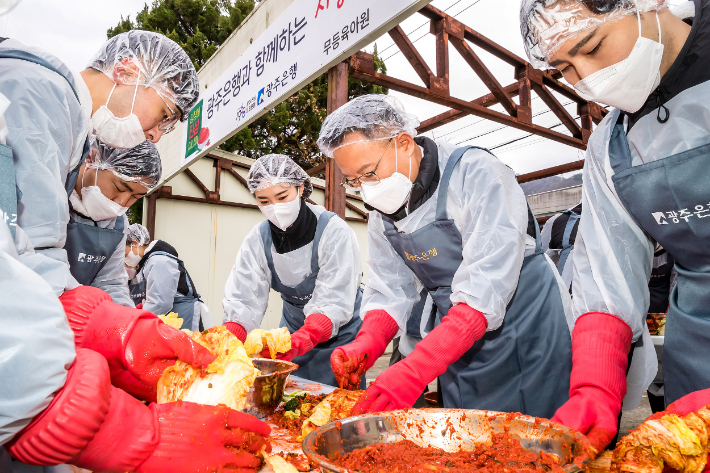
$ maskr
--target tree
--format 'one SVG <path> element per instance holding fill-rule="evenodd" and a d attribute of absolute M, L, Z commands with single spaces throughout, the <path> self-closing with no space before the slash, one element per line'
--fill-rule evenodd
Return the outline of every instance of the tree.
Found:
<path fill-rule="evenodd" d="M 253 0 L 154 0 L 150 7 L 146 4 L 141 12 L 137 13 L 134 22 L 129 15 L 107 31 L 108 38 L 133 29 L 146 30 L 162 33 L 179 44 L 186 51 L 198 71 L 219 47 L 253 10 L 257 2 Z M 316 143 L 322 123 L 326 116 L 327 98 L 327 75 L 323 75 L 307 85 L 221 145 L 221 149 L 254 158 L 273 153 L 287 154 L 305 169 L 318 165 L 325 159 L 320 153 Z M 348 84 L 349 99 L 365 94 L 389 92 L 386 88 L 351 78 Z M 384 61 L 378 57 L 376 44 L 374 50 L 376 71 L 386 73 Z M 131 223 L 139 221 L 143 210 L 136 207 L 129 212 Z"/>

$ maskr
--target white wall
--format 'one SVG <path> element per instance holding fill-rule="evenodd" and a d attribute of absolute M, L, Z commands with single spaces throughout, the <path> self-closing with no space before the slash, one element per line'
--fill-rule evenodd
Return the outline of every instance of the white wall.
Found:
<path fill-rule="evenodd" d="M 156 206 L 155 238 L 165 240 L 176 248 L 202 297 L 217 321 L 221 321 L 223 314 L 222 302 L 225 284 L 235 261 L 237 253 L 244 239 L 251 229 L 265 219 L 260 210 L 158 198 Z M 248 190 L 231 175 L 223 171 L 221 177 L 220 196 L 223 201 L 254 204 L 255 200 Z M 182 172 L 170 181 L 173 195 L 205 198 L 203 192 Z M 201 159 L 189 168 L 209 190 L 214 190 L 214 169 L 212 159 Z M 277 328 L 281 317 L 281 297 L 272 291 L 262 328 Z M 357 235 L 364 267 L 364 259 L 367 248 L 367 224 L 359 222 L 348 222 Z M 218 151 L 214 153 L 249 164 L 254 161 L 247 158 Z M 322 206 L 324 200 L 324 191 L 315 188 L 311 199 Z M 352 198 L 348 201 L 364 209 L 362 202 Z M 347 217 L 360 217 L 357 213 L 347 209 Z M 248 170 L 234 167 L 245 178 Z M 324 185 L 323 180 L 313 179 L 315 185 Z M 143 206 L 147 212 L 147 203 Z"/>

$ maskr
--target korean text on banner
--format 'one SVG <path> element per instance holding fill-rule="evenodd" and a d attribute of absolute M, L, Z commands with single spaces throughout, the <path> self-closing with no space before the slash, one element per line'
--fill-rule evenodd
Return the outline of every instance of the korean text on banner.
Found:
<path fill-rule="evenodd" d="M 356 47 L 362 47 L 375 38 L 371 34 L 406 12 L 413 13 L 412 7 L 424 6 L 429 0 L 297 0 L 253 42 L 251 46 L 218 77 L 201 95 L 201 101 L 190 111 L 188 123 L 183 132 L 184 154 L 181 161 L 184 165 L 212 146 L 222 142 L 234 133 L 247 125 L 264 110 L 272 108 L 332 65 L 340 61 Z"/>

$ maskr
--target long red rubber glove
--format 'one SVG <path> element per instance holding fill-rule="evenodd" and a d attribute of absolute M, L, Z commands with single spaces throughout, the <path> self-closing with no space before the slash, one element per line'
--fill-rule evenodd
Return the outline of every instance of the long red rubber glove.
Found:
<path fill-rule="evenodd" d="M 307 317 L 303 326 L 291 335 L 291 349 L 287 352 L 283 354 L 279 354 L 277 358 L 282 360 L 291 361 L 297 356 L 301 356 L 313 349 L 317 344 L 325 342 L 329 340 L 332 334 L 333 326 L 332 321 L 325 315 L 318 313 L 314 313 Z"/>
<path fill-rule="evenodd" d="M 124 307 L 114 303 L 109 295 L 100 289 L 86 286 L 81 286 L 62 295 L 60 299 L 75 337 L 75 347 L 95 350 L 107 359 L 114 385 L 142 399 L 155 402 L 156 398 L 157 383 L 164 370 L 175 363 L 179 359 L 197 368 L 207 367 L 215 358 L 209 351 L 194 341 L 184 333 L 165 324 L 151 312 Z"/>
<path fill-rule="evenodd" d="M 412 407 L 427 385 L 446 371 L 449 365 L 455 362 L 485 334 L 488 324 L 483 314 L 463 303 L 461 303 L 451 308 L 440 324 L 423 339 L 409 356 L 385 370 L 377 379 L 375 384 L 369 387 L 353 409 L 352 415 L 393 410 Z"/>
<path fill-rule="evenodd" d="M 267 444 L 265 437 L 270 434 L 269 426 L 253 417 L 224 407 L 205 406 L 183 402 L 146 406 L 125 392 L 111 385 L 108 366 L 105 358 L 92 350 L 78 349 L 75 361 L 68 373 L 67 381 L 46 409 L 34 419 L 32 423 L 5 445 L 13 457 L 25 463 L 36 465 L 72 464 L 95 471 L 114 472 L 164 473 L 177 471 L 223 471 L 232 466 L 242 468 L 231 471 L 255 472 L 261 461 L 253 455 Z"/>
<path fill-rule="evenodd" d="M 331 355 L 331 368 L 340 387 L 344 389 L 355 390 L 359 389 L 361 376 L 366 372 L 385 351 L 387 346 L 396 334 L 399 328 L 397 322 L 383 310 L 371 310 L 365 316 L 362 326 L 355 339 L 352 343 L 336 348 Z"/>
<path fill-rule="evenodd" d="M 241 324 L 234 322 L 227 322 L 223 325 L 243 343 L 246 341 L 247 336 L 247 332 L 245 328 Z"/>
<path fill-rule="evenodd" d="M 603 450 L 614 438 L 617 432 L 617 425 L 623 399 L 626 393 L 626 373 L 632 337 L 632 331 L 624 321 L 610 314 L 599 312 L 592 312 L 581 315 L 576 321 L 572 336 L 572 345 L 573 365 L 570 382 L 570 399 L 557 410 L 552 420 L 566 425 L 586 435 L 598 451 Z"/>

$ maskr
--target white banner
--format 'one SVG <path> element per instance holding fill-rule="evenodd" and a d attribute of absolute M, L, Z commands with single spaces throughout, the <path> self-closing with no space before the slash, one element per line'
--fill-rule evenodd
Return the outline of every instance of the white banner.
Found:
<path fill-rule="evenodd" d="M 187 123 L 184 127 L 181 168 L 196 159 L 246 126 L 265 111 L 272 108 L 329 68 L 346 58 L 431 1 L 429 0 L 296 0 L 273 24 L 269 26 L 237 60 L 201 94 L 198 104 L 190 111 Z"/>

